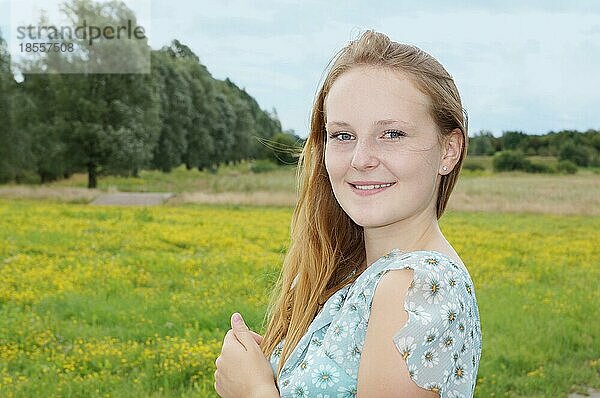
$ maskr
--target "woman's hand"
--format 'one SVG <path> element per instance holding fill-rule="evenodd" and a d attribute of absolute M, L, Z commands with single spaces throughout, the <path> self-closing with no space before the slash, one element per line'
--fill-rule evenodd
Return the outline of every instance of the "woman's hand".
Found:
<path fill-rule="evenodd" d="M 234 313 L 231 320 L 232 328 L 226 333 L 220 355 L 215 362 L 217 368 L 214 374 L 215 380 L 214 386 L 218 395 L 223 398 L 236 398 L 266 396 L 267 392 L 272 392 L 278 395 L 271 366 L 265 357 L 259 345 L 262 340 L 261 336 L 249 330 L 239 314 Z M 236 315 L 239 315 L 239 322 L 236 322 Z"/>

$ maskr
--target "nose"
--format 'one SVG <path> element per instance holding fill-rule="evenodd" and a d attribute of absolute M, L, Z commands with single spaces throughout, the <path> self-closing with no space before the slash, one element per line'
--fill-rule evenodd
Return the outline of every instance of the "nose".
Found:
<path fill-rule="evenodd" d="M 377 152 L 375 146 L 367 140 L 358 140 L 354 150 L 353 159 L 352 157 L 351 166 L 358 170 L 365 170 L 373 168 L 377 166 L 379 162 L 377 156 Z"/>

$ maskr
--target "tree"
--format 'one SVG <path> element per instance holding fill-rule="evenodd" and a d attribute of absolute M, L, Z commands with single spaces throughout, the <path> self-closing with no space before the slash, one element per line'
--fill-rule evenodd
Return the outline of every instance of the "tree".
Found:
<path fill-rule="evenodd" d="M 90 69 L 109 62 L 114 55 L 110 51 L 111 47 L 101 41 L 96 43 L 92 54 L 76 56 L 58 53 L 50 53 L 29 66 L 24 74 L 27 87 L 32 95 L 34 109 L 44 109 L 45 117 L 29 124 L 29 128 L 40 133 L 51 132 L 60 144 L 57 148 L 57 154 L 63 151 L 68 153 L 66 167 L 73 169 L 86 168 L 88 173 L 88 188 L 96 188 L 98 174 L 137 175 L 139 169 L 149 164 L 159 133 L 158 102 L 153 82 L 149 74 L 108 74 L 104 73 L 64 74 L 54 74 L 41 77 L 29 74 L 37 68 L 74 71 Z M 63 11 L 75 26 L 84 26 L 92 21 L 99 26 L 123 26 L 130 20 L 136 25 L 135 14 L 121 2 L 97 3 L 85 0 L 73 0 L 66 3 Z M 146 39 L 131 45 L 131 40 L 121 40 L 115 51 L 121 53 L 138 54 L 142 45 L 148 47 Z M 41 94 L 46 89 L 53 101 L 49 107 L 46 103 L 47 97 Z M 58 160 L 52 162 L 58 170 Z"/>
<path fill-rule="evenodd" d="M 481 131 L 473 137 L 469 137 L 469 152 L 474 155 L 493 155 L 495 152 L 494 146 L 494 142 L 495 138 L 490 131 Z"/>
<path fill-rule="evenodd" d="M 13 126 L 11 99 L 14 92 L 15 84 L 10 67 L 10 58 L 0 31 L 0 144 L 0 175 L 0 182 L 5 182 L 14 179 L 16 172 L 16 162 L 15 155 L 17 152 L 15 146 L 15 136 Z"/>
<path fill-rule="evenodd" d="M 187 141 L 186 136 L 192 127 L 193 109 L 192 95 L 190 91 L 189 78 L 184 68 L 177 64 L 171 52 L 165 50 L 152 53 L 152 69 L 153 77 L 158 87 L 160 107 L 159 117 L 160 121 L 160 132 L 158 142 L 154 149 L 152 161 L 153 167 L 168 173 L 174 167 L 180 165 L 187 150 Z"/>
<path fill-rule="evenodd" d="M 527 135 L 519 131 L 504 131 L 501 138 L 502 142 L 502 150 L 510 150 L 523 149 L 522 144 L 527 142 Z"/>
<path fill-rule="evenodd" d="M 526 170 L 530 162 L 526 159 L 521 151 L 511 150 L 504 151 L 498 152 L 494 155 L 492 163 L 494 171 L 505 171 L 522 170 Z"/>
<path fill-rule="evenodd" d="M 584 146 L 575 144 L 572 142 L 565 142 L 561 147 L 559 151 L 559 160 L 568 160 L 574 163 L 575 165 L 583 167 L 587 167 L 590 162 L 590 159 L 592 155 L 590 149 Z"/>

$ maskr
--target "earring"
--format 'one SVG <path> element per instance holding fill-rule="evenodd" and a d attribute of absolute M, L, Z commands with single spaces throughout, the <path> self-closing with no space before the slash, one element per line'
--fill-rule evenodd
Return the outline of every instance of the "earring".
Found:
<path fill-rule="evenodd" d="M 447 166 L 443 166 L 442 170 L 443 169 L 445 171 L 447 171 L 448 167 L 447 169 Z"/>

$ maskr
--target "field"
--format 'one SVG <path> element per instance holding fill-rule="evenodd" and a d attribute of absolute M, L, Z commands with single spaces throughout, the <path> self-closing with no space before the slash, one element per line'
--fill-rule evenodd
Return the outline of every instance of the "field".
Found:
<path fill-rule="evenodd" d="M 99 207 L 49 200 L 0 198 L 0 397 L 216 397 L 212 389 L 214 364 L 232 312 L 240 311 L 252 329 L 260 333 L 267 295 L 276 277 L 289 240 L 290 207 L 222 205 L 174 203 L 159 207 Z M 531 213 L 508 211 L 504 208 L 488 211 L 451 210 L 439 221 L 442 229 L 469 269 L 475 286 L 482 322 L 483 346 L 476 397 L 566 397 L 568 392 L 583 391 L 585 386 L 600 388 L 600 315 L 598 282 L 600 278 L 600 219 L 597 212 L 597 175 L 549 179 L 530 186 L 530 190 L 557 192 L 547 186 L 562 187 L 568 199 L 570 180 L 584 198 L 562 207 L 562 201 L 552 197 L 546 201 L 551 210 L 540 207 Z M 522 175 L 505 175 L 507 189 L 527 185 Z M 272 191 L 289 192 L 288 177 L 272 176 L 270 182 L 280 187 Z M 271 187 L 268 175 L 258 176 L 266 185 L 258 191 Z M 470 175 L 462 182 L 466 191 L 470 178 L 484 178 Z M 490 195 L 484 188 L 480 195 Z"/>
<path fill-rule="evenodd" d="M 88 177 L 84 174 L 75 174 L 68 179 L 39 186 L 15 185 L 0 185 L 0 198 L 31 198 L 73 203 L 88 203 L 100 194 L 108 192 L 173 192 L 178 194 L 168 202 L 173 205 L 194 203 L 207 204 L 235 204 L 239 205 L 293 207 L 297 199 L 295 191 L 295 169 L 291 165 L 268 173 L 251 173 L 247 162 L 236 165 L 221 167 L 216 174 L 186 169 L 182 166 L 167 174 L 155 171 L 141 171 L 139 178 L 123 177 L 100 177 L 98 183 L 98 188 L 93 190 L 86 189 Z M 457 211 L 518 212 L 545 214 L 599 216 L 600 209 L 600 170 L 582 168 L 574 175 L 533 174 L 521 172 L 491 173 L 491 157 L 482 156 L 468 160 L 483 164 L 487 169 L 478 171 L 463 170 L 448 204 L 448 209 Z M 540 157 L 536 162 L 550 164 L 557 159 Z"/>

